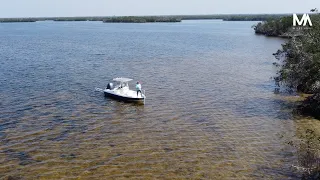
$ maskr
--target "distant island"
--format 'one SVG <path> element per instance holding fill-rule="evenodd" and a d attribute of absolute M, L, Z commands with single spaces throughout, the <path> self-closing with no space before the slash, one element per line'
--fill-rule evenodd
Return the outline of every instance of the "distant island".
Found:
<path fill-rule="evenodd" d="M 226 21 L 266 21 L 270 19 L 280 18 L 288 15 L 286 14 L 225 14 L 221 15 L 177 15 L 155 16 L 107 16 L 101 17 L 103 16 L 95 17 L 43 17 L 35 18 L 37 17 L 19 18 L 0 18 L 0 23 L 19 22 L 29 22 L 46 21 L 50 20 L 51 21 L 101 21 L 107 23 L 148 23 L 171 22 L 180 22 L 183 20 L 191 20 L 220 19 Z"/>
<path fill-rule="evenodd" d="M 0 23 L 8 23 L 23 22 L 35 22 L 37 21 L 33 18 L 2 18 L 1 20 L 0 18 Z"/>
<path fill-rule="evenodd" d="M 126 16 L 122 17 L 115 17 L 107 18 L 102 21 L 105 23 L 147 23 L 164 22 L 181 22 L 181 19 L 179 18 L 168 16 L 140 16 L 142 17 L 136 16 Z"/>

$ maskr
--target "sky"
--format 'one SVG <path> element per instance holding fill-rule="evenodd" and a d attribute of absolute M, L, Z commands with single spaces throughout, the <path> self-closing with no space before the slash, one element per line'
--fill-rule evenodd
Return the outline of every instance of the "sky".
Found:
<path fill-rule="evenodd" d="M 0 0 L 0 18 L 13 17 L 40 17 L 91 16 L 110 16 L 161 15 L 175 15 L 208 14 L 250 14 L 295 13 L 307 13 L 310 9 L 315 8 L 320 9 L 320 0 L 237 0 L 89 0 L 10 0 Z"/>

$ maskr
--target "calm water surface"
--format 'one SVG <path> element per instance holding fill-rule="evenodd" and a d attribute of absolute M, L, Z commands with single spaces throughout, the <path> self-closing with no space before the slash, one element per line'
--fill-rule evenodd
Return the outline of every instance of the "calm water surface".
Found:
<path fill-rule="evenodd" d="M 0 178 L 12 177 L 26 179 L 111 179 L 119 178 L 168 179 L 298 179 L 301 175 L 291 167 L 299 163 L 298 150 L 285 144 L 284 134 L 296 135 L 301 131 L 311 127 L 319 130 L 320 122 L 312 119 L 298 119 L 293 117 L 283 96 L 274 94 L 274 83 L 269 79 L 277 73 L 272 64 L 275 60 L 272 55 L 285 40 L 255 35 L 250 27 L 255 22 L 193 21 L 184 21 L 180 23 L 128 24 L 106 24 L 99 22 L 47 22 L 0 24 Z M 133 77 L 140 81 L 147 94 L 146 105 L 128 104 L 105 98 L 102 93 L 94 91 L 95 87 L 103 88 L 115 77 Z"/>

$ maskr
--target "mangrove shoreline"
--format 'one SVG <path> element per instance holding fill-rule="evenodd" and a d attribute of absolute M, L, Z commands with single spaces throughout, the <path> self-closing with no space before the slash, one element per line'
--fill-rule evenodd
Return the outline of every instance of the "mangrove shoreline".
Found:
<path fill-rule="evenodd" d="M 216 20 L 220 19 L 224 21 L 265 21 L 271 19 L 280 18 L 288 15 L 286 14 L 224 14 L 220 15 L 176 15 L 154 16 L 111 16 L 79 17 L 39 17 L 17 18 L 0 18 L 0 23 L 19 22 L 26 22 L 49 21 L 101 21 L 107 23 L 146 23 L 169 22 L 180 22 L 183 20 L 212 20 L 216 19 Z"/>
<path fill-rule="evenodd" d="M 298 112 L 303 115 L 312 116 L 320 120 L 320 15 L 315 8 L 313 9 L 310 18 L 312 21 L 313 26 L 307 26 L 293 27 L 293 16 L 289 16 L 271 19 L 259 23 L 253 26 L 255 33 L 267 36 L 282 37 L 288 38 L 288 42 L 282 45 L 282 49 L 279 49 L 274 55 L 279 61 L 274 63 L 275 66 L 279 68 L 277 74 L 274 78 L 275 81 L 278 86 L 282 85 L 284 87 L 292 91 L 308 94 L 311 95 L 301 102 L 300 101 L 297 107 Z"/>

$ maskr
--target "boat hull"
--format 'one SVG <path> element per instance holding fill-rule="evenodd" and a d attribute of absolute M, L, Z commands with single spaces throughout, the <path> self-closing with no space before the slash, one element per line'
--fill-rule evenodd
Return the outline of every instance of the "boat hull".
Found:
<path fill-rule="evenodd" d="M 107 97 L 108 97 L 119 100 L 127 102 L 144 102 L 144 98 L 143 97 L 139 98 L 140 97 L 135 98 L 131 97 L 126 97 L 111 93 L 109 93 L 104 91 L 104 95 Z"/>

